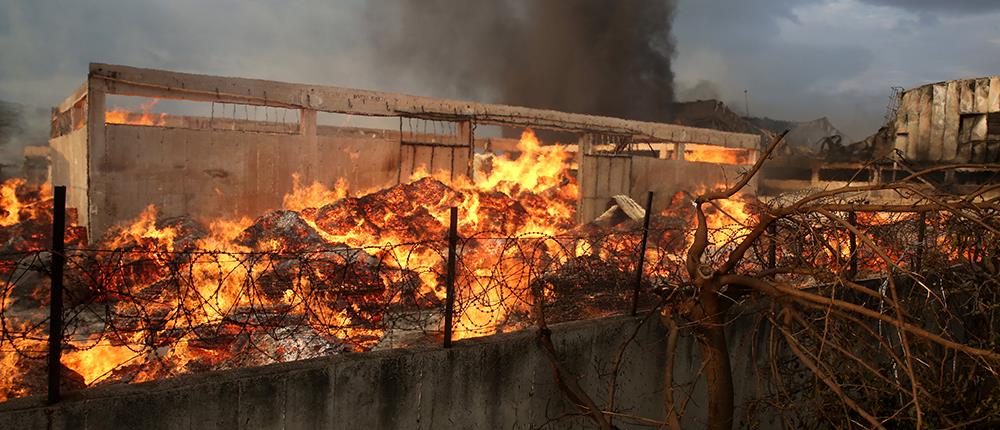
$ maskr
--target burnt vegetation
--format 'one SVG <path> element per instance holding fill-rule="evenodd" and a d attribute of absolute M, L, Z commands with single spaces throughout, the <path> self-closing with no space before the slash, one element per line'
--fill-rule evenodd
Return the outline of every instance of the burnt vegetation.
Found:
<path fill-rule="evenodd" d="M 611 376 L 606 393 L 585 392 L 561 365 L 547 326 L 547 308 L 540 299 L 534 309 L 541 347 L 548 350 L 555 376 L 568 400 L 598 427 L 609 429 L 624 424 L 678 429 L 693 425 L 714 429 L 757 426 L 775 416 L 784 428 L 995 428 L 1000 422 L 998 359 L 997 291 L 1000 260 L 997 185 L 986 185 L 961 193 L 939 188 L 927 176 L 955 169 L 995 169 L 997 165 L 953 165 L 914 171 L 890 183 L 852 185 L 775 200 L 758 208 L 758 214 L 736 235 L 719 244 L 706 220 L 706 210 L 741 191 L 780 144 L 779 138 L 766 150 L 763 157 L 732 186 L 694 196 L 696 226 L 677 280 L 652 291 L 660 297 L 653 313 L 666 328 L 667 368 L 663 386 L 665 411 L 661 417 L 636 416 L 616 400 L 616 378 Z M 738 319 L 743 325 L 750 315 L 754 340 L 767 346 L 751 359 L 758 397 L 735 405 L 733 363 L 726 335 Z M 692 387 L 678 384 L 672 376 L 679 336 L 694 337 L 701 362 L 699 377 L 708 399 L 706 423 L 685 420 L 692 394 Z M 871 204 L 864 193 L 883 190 L 898 192 L 900 204 Z M 611 371 L 614 376 L 625 347 L 634 339 L 626 333 Z M 639 324 L 656 324 L 647 316 Z"/>

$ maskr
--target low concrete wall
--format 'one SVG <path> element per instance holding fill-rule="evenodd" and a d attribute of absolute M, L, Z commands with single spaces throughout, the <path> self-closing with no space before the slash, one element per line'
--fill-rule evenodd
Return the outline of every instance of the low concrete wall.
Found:
<path fill-rule="evenodd" d="M 555 385 L 549 365 L 536 343 L 534 330 L 457 342 L 451 350 L 434 347 L 390 350 L 339 356 L 263 367 L 202 374 L 149 383 L 103 387 L 70 394 L 58 406 L 43 406 L 40 398 L 19 399 L 0 405 L 0 428 L 9 429 L 358 429 L 403 429 L 593 428 L 588 421 L 578 417 L 551 421 L 575 410 Z M 631 334 L 640 320 L 626 316 L 554 325 L 553 340 L 567 368 L 580 377 L 581 385 L 603 404 L 609 374 L 621 342 Z M 666 333 L 655 319 L 641 328 L 626 354 L 618 381 L 620 386 L 616 404 L 633 414 L 659 420 L 663 417 L 662 388 Z M 738 405 L 753 391 L 748 381 L 749 330 L 735 329 L 733 335 Z M 681 338 L 675 372 L 678 382 L 690 381 L 698 373 L 699 363 L 691 337 Z M 684 420 L 694 427 L 703 422 L 705 405 L 703 384 L 698 384 Z"/>

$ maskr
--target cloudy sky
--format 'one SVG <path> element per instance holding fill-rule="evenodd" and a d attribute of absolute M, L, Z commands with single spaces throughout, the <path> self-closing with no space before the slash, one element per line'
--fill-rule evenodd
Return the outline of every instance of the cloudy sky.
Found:
<path fill-rule="evenodd" d="M 679 0 L 674 21 L 676 91 L 680 98 L 720 97 L 741 113 L 744 109 L 744 89 L 749 90 L 751 114 L 804 121 L 825 115 L 853 138 L 862 138 L 879 127 L 891 86 L 911 87 L 923 83 L 957 78 L 1000 74 L 1000 0 Z M 457 86 L 410 71 L 405 61 L 389 69 L 376 33 L 393 24 L 394 16 L 372 16 L 364 0 L 320 1 L 168 0 L 0 0 L 0 99 L 45 107 L 55 104 L 72 91 L 85 77 L 88 62 L 108 62 L 175 70 L 400 91 L 432 96 L 489 98 L 482 94 L 464 94 Z M 441 55 L 448 46 L 426 46 L 429 55 Z"/>

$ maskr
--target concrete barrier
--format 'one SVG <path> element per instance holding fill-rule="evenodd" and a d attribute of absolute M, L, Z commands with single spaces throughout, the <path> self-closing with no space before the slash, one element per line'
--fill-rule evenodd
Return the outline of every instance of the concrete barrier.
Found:
<path fill-rule="evenodd" d="M 65 401 L 53 406 L 45 406 L 41 397 L 14 400 L 0 405 L 0 429 L 228 429 L 410 429 L 593 428 L 584 418 L 564 416 L 577 411 L 556 388 L 549 364 L 536 343 L 535 330 L 456 342 L 453 348 L 428 347 L 350 354 L 269 366 L 199 374 L 146 383 L 100 387 L 68 394 Z M 553 325 L 553 340 L 566 367 L 580 378 L 580 383 L 602 405 L 606 399 L 609 374 L 621 342 L 630 335 L 641 319 L 626 316 Z M 665 357 L 665 331 L 655 319 L 644 325 L 627 351 L 619 375 L 616 405 L 628 413 L 655 419 L 663 419 L 663 369 Z M 747 324 L 737 324 L 732 332 L 738 405 L 752 394 L 750 357 Z M 683 336 L 678 349 L 675 379 L 682 383 L 696 378 L 699 366 L 693 339 Z M 703 383 L 696 383 L 695 395 L 688 407 L 685 422 L 697 427 L 703 421 L 705 404 Z"/>

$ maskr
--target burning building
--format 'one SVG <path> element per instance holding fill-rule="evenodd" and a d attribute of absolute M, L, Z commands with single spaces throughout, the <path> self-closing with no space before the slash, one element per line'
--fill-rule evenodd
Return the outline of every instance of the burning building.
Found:
<path fill-rule="evenodd" d="M 41 392 L 45 293 L 66 280 L 67 313 L 66 326 L 53 329 L 49 379 L 74 389 L 112 383 L 156 381 L 190 373 L 298 361 L 288 369 L 311 365 L 302 359 L 426 344 L 510 332 L 539 324 L 535 341 L 521 333 L 517 345 L 539 345 L 549 336 L 546 323 L 609 316 L 674 297 L 684 305 L 716 293 L 690 294 L 692 286 L 727 287 L 709 265 L 769 273 L 786 270 L 782 264 L 804 264 L 819 273 L 811 282 L 790 270 L 787 297 L 805 295 L 807 288 L 826 288 L 834 277 L 858 280 L 904 265 L 918 272 L 926 260 L 951 264 L 967 255 L 991 265 L 994 245 L 960 238 L 958 251 L 933 252 L 926 244 L 947 245 L 946 216 L 930 214 L 918 195 L 935 187 L 895 177 L 940 161 L 893 156 L 886 136 L 898 136 L 899 126 L 887 127 L 878 138 L 847 147 L 834 140 L 821 142 L 819 154 L 792 149 L 779 156 L 758 184 L 751 181 L 764 158 L 757 153 L 759 136 L 535 109 L 245 79 L 216 77 L 94 64 L 87 82 L 53 113 L 51 182 L 69 187 L 69 202 L 83 227 L 70 225 L 65 276 L 45 276 L 44 261 L 60 252 L 45 252 L 43 228 L 54 224 L 47 189 L 27 190 L 24 179 L 4 182 L 0 242 L 9 259 L 0 261 L 3 341 L 0 345 L 0 397 L 19 397 Z M 323 404 L 348 398 L 329 389 L 356 391 L 378 377 L 379 423 L 396 423 L 398 396 L 423 397 L 424 369 L 452 359 L 448 349 L 411 363 L 420 369 L 397 370 L 398 354 L 376 354 L 357 369 L 325 367 L 302 385 L 285 375 L 272 379 L 223 375 L 213 389 L 236 390 L 239 411 L 297 402 L 301 392 Z M 203 103 L 209 116 L 153 114 L 148 101 L 141 113 L 106 108 L 114 95 Z M 459 372 L 446 368 L 431 378 L 446 396 L 469 393 L 466 369 L 483 369 L 481 343 L 467 342 Z M 331 127 L 320 122 L 323 113 L 389 118 L 390 129 Z M 522 378 L 506 387 L 535 386 L 538 360 L 514 351 L 488 360 L 513 364 Z M 583 330 L 581 360 L 606 347 L 605 335 L 622 329 Z M 857 234 L 871 234 L 887 246 L 882 259 L 865 258 Z M 827 189 L 783 208 L 779 188 L 791 190 Z M 816 210 L 843 223 L 791 218 L 817 198 Z M 291 414 L 268 412 L 241 422 L 283 424 Z M 554 132 L 569 144 L 544 144 L 531 129 Z M 329 418 L 325 408 L 310 402 L 301 415 Z M 650 211 L 635 203 L 652 192 L 659 196 Z M 170 410 L 202 410 L 202 402 L 189 402 Z M 779 198 L 763 204 L 739 191 Z M 631 378 L 654 381 L 641 365 Z M 10 419 L 39 419 L 31 408 Z M 774 141 L 763 154 L 771 157 L 781 141 Z M 717 330 L 725 325 L 692 316 Z M 658 393 L 642 402 L 660 405 Z M 546 357 L 558 374 L 558 358 Z M 660 368 L 657 358 L 639 362 Z M 926 170 L 918 179 L 937 180 Z"/>
<path fill-rule="evenodd" d="M 711 185 L 733 176 L 735 165 L 752 162 L 759 140 L 756 136 L 678 126 L 508 106 L 444 100 L 378 92 L 247 79 L 197 75 L 93 63 L 88 80 L 53 112 L 52 184 L 68 186 L 68 203 L 79 210 L 81 223 L 97 236 L 116 223 L 134 218 L 152 203 L 166 216 L 257 216 L 282 204 L 282 198 L 293 190 L 294 177 L 305 184 L 316 182 L 331 185 L 343 179 L 355 190 L 382 188 L 408 180 L 415 171 L 444 172 L 451 178 L 474 176 L 474 156 L 489 151 L 516 151 L 516 141 L 484 137 L 475 132 L 483 126 L 564 130 L 579 137 L 567 150 L 576 152 L 576 175 L 580 188 L 580 220 L 589 220 L 603 212 L 611 195 L 624 194 L 639 198 L 649 191 L 665 193 Z M 210 103 L 210 117 L 120 115 L 107 113 L 105 98 L 113 94 Z M 317 125 L 317 112 L 399 118 L 396 130 L 364 130 Z M 298 122 L 241 118 L 249 107 L 293 110 Z"/>
<path fill-rule="evenodd" d="M 442 337 L 442 301 L 454 297 L 454 338 L 475 337 L 523 328 L 536 294 L 567 298 L 552 310 L 559 320 L 607 315 L 631 297 L 627 274 L 635 272 L 641 230 L 634 223 L 647 212 L 634 202 L 655 191 L 654 213 L 687 208 L 673 197 L 680 191 L 708 189 L 733 179 L 756 158 L 759 136 L 535 109 L 237 78 L 226 78 L 95 64 L 83 86 L 52 112 L 51 184 L 67 186 L 67 202 L 78 224 L 69 235 L 67 298 L 75 316 L 66 330 L 64 363 L 78 387 L 110 382 L 142 382 L 198 371 L 267 364 L 353 351 L 409 345 L 421 339 Z M 43 225 L 50 224 L 45 188 L 29 196 L 22 181 L 6 183 L 2 244 L 16 258 L 3 266 L 5 331 L 11 333 L 0 381 L 6 396 L 37 392 L 39 347 L 37 291 L 48 291 L 35 263 L 23 260 L 46 250 Z M 668 274 L 689 237 L 686 225 L 672 225 L 657 217 L 644 272 Z M 202 103 L 208 116 L 154 114 L 108 109 L 108 97 L 128 96 Z M 333 127 L 320 124 L 322 112 L 388 118 L 393 129 Z M 712 214 L 713 224 L 727 225 L 749 216 L 740 201 Z M 449 223 L 462 238 L 456 269 L 445 270 L 445 259 L 457 246 L 448 244 Z M 543 144 L 530 129 L 552 131 L 572 140 L 570 144 Z M 449 208 L 457 208 L 461 218 L 449 222 Z"/>

